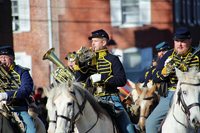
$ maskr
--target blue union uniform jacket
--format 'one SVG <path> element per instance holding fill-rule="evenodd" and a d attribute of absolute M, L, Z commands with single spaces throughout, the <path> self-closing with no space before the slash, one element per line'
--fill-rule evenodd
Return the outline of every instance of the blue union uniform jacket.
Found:
<path fill-rule="evenodd" d="M 119 87 L 124 86 L 126 83 L 126 77 L 124 69 L 118 57 L 109 53 L 107 49 L 103 49 L 105 50 L 95 51 L 96 56 L 92 59 L 93 60 L 88 61 L 81 65 L 76 62 L 75 67 L 76 73 L 75 78 L 76 78 L 78 82 L 85 82 L 87 78 L 88 78 L 93 74 L 101 74 L 101 81 L 97 83 L 94 85 L 94 83 L 93 83 L 88 86 L 94 86 L 98 87 L 103 88 L 103 90 L 105 91 L 101 92 L 96 91 L 94 95 L 95 96 L 99 97 L 109 95 L 114 95 L 120 91 L 116 88 Z"/>
<path fill-rule="evenodd" d="M 182 72 L 186 72 L 193 68 L 194 67 L 196 67 L 198 71 L 199 70 L 200 60 L 200 52 L 197 53 L 184 64 L 182 63 L 185 61 L 190 57 L 195 50 L 190 46 L 189 50 L 183 55 L 179 57 L 175 51 L 176 50 L 171 50 L 166 53 L 161 59 L 159 62 L 158 67 L 157 65 L 156 69 L 153 74 L 153 82 L 155 83 L 168 82 L 169 88 L 167 89 L 176 89 L 176 84 L 178 80 L 175 73 L 175 68 L 172 69 L 173 73 L 170 73 L 168 77 L 167 75 L 166 77 L 162 74 L 165 62 L 168 58 L 172 58 L 174 59 L 175 67 L 180 69 Z"/>
<path fill-rule="evenodd" d="M 138 80 L 139 83 L 143 83 L 144 81 L 144 83 L 143 87 L 147 87 L 148 82 L 151 80 L 152 80 L 152 75 L 156 68 L 155 66 L 151 66 L 150 68 L 147 68 L 147 70 L 143 76 Z"/>
<path fill-rule="evenodd" d="M 23 106 L 27 106 L 27 100 L 26 102 L 25 98 L 29 99 L 29 95 L 30 95 L 33 89 L 33 81 L 29 73 L 29 69 L 21 67 L 22 66 L 17 65 L 16 66 L 14 62 L 14 65 L 13 63 L 8 71 L 7 71 L 9 75 L 10 75 L 12 79 L 14 79 L 19 86 L 19 88 L 10 81 L 5 81 L 5 83 L 9 86 L 5 89 L 4 89 L 8 95 L 8 105 L 11 107 Z M 2 93 L 2 90 L 1 91 Z"/>

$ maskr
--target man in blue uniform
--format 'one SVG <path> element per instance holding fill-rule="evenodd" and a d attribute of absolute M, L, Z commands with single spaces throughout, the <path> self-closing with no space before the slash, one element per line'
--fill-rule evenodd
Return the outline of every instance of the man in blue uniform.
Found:
<path fill-rule="evenodd" d="M 170 108 L 169 105 L 170 99 L 174 93 L 174 92 L 176 88 L 176 84 L 178 80 L 175 73 L 175 68 L 173 67 L 179 68 L 181 71 L 186 72 L 194 67 L 198 67 L 196 68 L 199 69 L 200 58 L 200 54 L 199 52 L 190 58 L 189 58 L 195 50 L 191 46 L 191 41 L 192 41 L 190 33 L 187 28 L 183 27 L 179 27 L 181 28 L 176 29 L 174 35 L 173 40 L 174 38 L 174 49 L 171 50 L 166 53 L 161 59 L 156 69 L 153 74 L 153 82 L 158 83 L 165 82 L 169 82 L 168 87 L 168 93 L 167 97 L 161 97 L 161 99 L 158 105 L 157 106 L 147 119 L 146 122 L 146 133 L 154 133 L 158 132 L 158 129 L 162 120 L 165 118 Z M 189 61 L 185 62 L 184 61 L 188 60 Z"/>
<path fill-rule="evenodd" d="M 4 87 L 0 94 L 0 101 L 5 100 L 7 101 L 7 105 L 11 108 L 11 111 L 16 112 L 19 116 L 19 118 L 23 121 L 25 128 L 26 133 L 36 133 L 36 128 L 35 130 L 34 122 L 32 118 L 28 113 L 28 104 L 27 102 L 31 93 L 33 89 L 33 81 L 29 73 L 29 69 L 21 67 L 21 66 L 15 64 L 14 59 L 15 61 L 15 55 L 13 49 L 9 46 L 2 46 L 4 47 L 0 47 L 0 60 L 1 66 L 10 76 L 12 80 L 3 79 L 0 75 L 0 79 L 2 79 L 7 86 L 8 87 Z"/>
<path fill-rule="evenodd" d="M 170 48 L 169 44 L 166 42 L 162 42 L 156 46 L 157 54 L 154 58 L 152 64 L 153 65 L 149 68 L 147 68 L 147 70 L 143 76 L 137 81 L 140 83 L 144 83 L 144 85 L 142 86 L 146 87 L 148 82 L 151 80 L 152 80 L 152 75 L 155 70 L 156 67 L 159 62 L 159 61 L 161 58 Z"/>
<path fill-rule="evenodd" d="M 79 81 L 81 82 L 85 82 L 85 80 L 89 77 L 92 81 L 92 87 L 97 89 L 94 92 L 94 97 L 101 97 L 102 99 L 106 99 L 110 96 L 110 101 L 114 102 L 115 106 L 120 108 L 123 109 L 123 113 L 118 117 L 117 118 L 117 122 L 119 126 L 123 133 L 134 133 L 133 124 L 132 124 L 128 115 L 124 108 L 123 108 L 119 95 L 118 96 L 119 90 L 116 88 L 119 87 L 124 86 L 126 83 L 126 77 L 124 69 L 118 57 L 109 53 L 106 47 L 107 41 L 108 43 L 109 37 L 108 35 L 103 29 L 92 32 L 92 36 L 91 36 L 87 39 L 92 40 L 93 51 L 94 49 L 95 53 L 95 57 L 91 60 L 81 64 L 80 62 L 76 62 L 75 66 L 76 74 L 75 78 Z"/>

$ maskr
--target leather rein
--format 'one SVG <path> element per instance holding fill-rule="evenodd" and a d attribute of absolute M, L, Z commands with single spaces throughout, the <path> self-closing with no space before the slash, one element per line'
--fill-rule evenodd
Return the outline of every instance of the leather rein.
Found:
<path fill-rule="evenodd" d="M 182 111 L 186 114 L 187 118 L 187 125 L 185 125 L 179 121 L 178 121 L 174 115 L 173 113 L 173 116 L 177 122 L 184 126 L 185 128 L 189 128 L 193 130 L 195 130 L 196 133 L 198 129 L 197 128 L 193 129 L 189 127 L 190 115 L 190 109 L 195 106 L 199 106 L 200 108 L 200 103 L 193 103 L 189 105 L 186 104 L 182 94 L 182 88 L 180 87 L 180 88 L 177 94 L 178 96 L 177 104 L 178 102 L 179 106 L 181 102 L 182 106 Z M 200 86 L 200 82 L 199 84 L 194 84 L 185 82 L 181 82 L 180 85 L 181 86 L 182 84 L 190 85 L 195 86 Z"/>

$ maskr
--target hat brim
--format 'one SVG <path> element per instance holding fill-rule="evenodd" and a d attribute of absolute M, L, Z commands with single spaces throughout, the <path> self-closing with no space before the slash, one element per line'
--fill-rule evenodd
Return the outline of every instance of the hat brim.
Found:
<path fill-rule="evenodd" d="M 102 38 L 102 36 L 91 36 L 87 38 L 90 40 L 92 40 L 92 38 Z"/>

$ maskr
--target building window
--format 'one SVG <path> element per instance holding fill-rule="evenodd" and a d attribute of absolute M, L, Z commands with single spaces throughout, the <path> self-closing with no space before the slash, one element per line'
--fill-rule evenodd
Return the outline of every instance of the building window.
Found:
<path fill-rule="evenodd" d="M 31 27 L 30 29 L 30 9 L 29 0 L 11 0 L 12 17 L 12 21 L 13 31 L 26 32 L 30 31 Z"/>
<path fill-rule="evenodd" d="M 113 27 L 118 26 L 121 28 L 137 27 L 141 27 L 145 24 L 151 24 L 151 0 L 110 0 L 111 12 L 111 24 Z"/>
<path fill-rule="evenodd" d="M 12 11 L 12 18 L 13 30 L 15 30 L 15 31 L 19 29 L 19 17 L 18 4 L 18 0 L 11 0 L 11 3 L 12 7 L 11 5 Z"/>
<path fill-rule="evenodd" d="M 152 49 L 151 47 L 142 49 L 141 48 L 131 47 L 123 50 L 119 50 L 119 49 L 114 50 L 114 54 L 117 55 L 119 55 L 120 60 L 122 63 L 124 67 L 127 79 L 129 79 L 134 82 L 137 82 L 140 77 L 146 72 L 146 69 L 152 65 Z"/>
<path fill-rule="evenodd" d="M 197 24 L 199 24 L 200 26 L 200 0 L 175 0 L 175 19 L 176 23 L 185 24 L 186 24 L 186 22 L 191 26 L 193 26 Z M 186 16 L 187 14 L 187 18 Z"/>
<path fill-rule="evenodd" d="M 175 19 L 176 23 L 180 23 L 181 24 L 186 23 L 186 13 L 185 6 L 186 8 L 185 0 L 175 0 Z"/>
<path fill-rule="evenodd" d="M 194 26 L 195 23 L 196 25 L 196 1 L 192 0 L 188 0 L 190 1 L 187 1 L 187 12 L 188 24 L 192 26 Z"/>
<path fill-rule="evenodd" d="M 199 27 L 200 25 L 200 0 L 197 0 L 197 20 Z"/>
<path fill-rule="evenodd" d="M 138 23 L 139 17 L 139 0 L 122 0 L 122 24 L 127 23 Z"/>
<path fill-rule="evenodd" d="M 15 63 L 18 65 L 22 65 L 20 66 L 26 67 L 30 69 L 29 73 L 30 73 L 31 76 L 32 74 L 32 59 L 30 55 L 28 55 L 24 52 L 15 52 Z"/>

